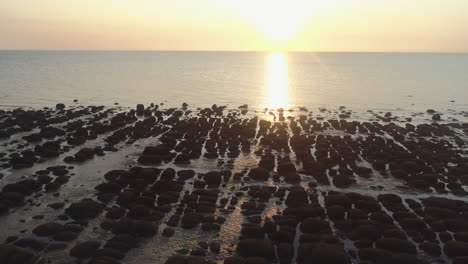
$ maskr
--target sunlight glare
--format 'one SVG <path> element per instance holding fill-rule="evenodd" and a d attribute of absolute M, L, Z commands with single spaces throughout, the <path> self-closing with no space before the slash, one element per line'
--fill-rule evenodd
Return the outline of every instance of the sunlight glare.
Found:
<path fill-rule="evenodd" d="M 252 9 L 251 16 L 257 28 L 269 39 L 276 42 L 282 42 L 289 41 L 295 38 L 303 28 L 307 22 L 322 2 L 321 0 L 273 0 L 265 1 L 261 0 L 259 1 L 253 1 L 250 5 Z"/>
<path fill-rule="evenodd" d="M 266 80 L 266 102 L 265 107 L 271 109 L 286 108 L 288 103 L 288 71 L 287 62 L 284 54 L 280 53 L 272 53 L 269 57 L 268 64 Z"/>

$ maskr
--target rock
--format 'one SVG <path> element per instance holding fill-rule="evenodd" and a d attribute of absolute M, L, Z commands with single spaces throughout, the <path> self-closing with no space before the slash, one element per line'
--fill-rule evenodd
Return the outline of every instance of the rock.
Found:
<path fill-rule="evenodd" d="M 379 239 L 382 235 L 382 230 L 373 225 L 362 225 L 353 229 L 351 234 L 351 238 L 354 240 L 369 240 L 373 241 Z"/>
<path fill-rule="evenodd" d="M 458 232 L 454 234 L 455 240 L 459 241 L 468 242 L 468 232 Z"/>
<path fill-rule="evenodd" d="M 219 186 L 219 183 L 220 185 L 222 179 L 222 175 L 221 172 L 213 171 L 209 171 L 211 172 L 206 173 L 203 177 L 205 181 L 205 183 L 209 185 L 210 186 Z"/>
<path fill-rule="evenodd" d="M 56 105 L 56 110 L 64 110 L 65 109 L 65 105 L 63 103 L 59 103 L 57 104 Z"/>
<path fill-rule="evenodd" d="M 453 262 L 451 263 L 454 264 L 468 264 L 468 257 L 464 256 L 466 257 L 460 257 L 454 258 Z"/>
<path fill-rule="evenodd" d="M 194 177 L 195 175 L 195 171 L 193 170 L 181 170 L 177 172 L 178 179 L 182 181 L 185 181 Z"/>
<path fill-rule="evenodd" d="M 308 243 L 300 245 L 299 249 L 298 258 L 298 263 L 317 263 L 338 264 L 342 264 L 351 263 L 347 255 L 342 246 L 338 245 L 330 244 L 319 243 L 315 244 Z"/>
<path fill-rule="evenodd" d="M 241 239 L 238 244 L 237 251 L 241 257 L 260 257 L 272 260 L 274 259 L 274 250 L 271 242 L 266 240 L 246 239 Z"/>
<path fill-rule="evenodd" d="M 224 259 L 224 264 L 245 264 L 245 259 L 241 257 L 237 256 L 231 256 L 233 257 L 228 257 Z"/>
<path fill-rule="evenodd" d="M 289 174 L 284 174 L 285 180 L 286 183 L 291 184 L 296 184 L 300 183 L 301 179 L 301 177 L 296 173 L 287 173 Z"/>
<path fill-rule="evenodd" d="M 160 164 L 162 161 L 160 157 L 155 155 L 143 155 L 138 158 L 138 162 L 141 164 L 146 165 L 153 165 Z"/>
<path fill-rule="evenodd" d="M 333 177 L 333 182 L 336 187 L 341 188 L 347 188 L 356 183 L 356 182 L 352 176 L 346 175 L 337 175 Z"/>
<path fill-rule="evenodd" d="M 45 249 L 44 250 L 45 252 L 49 252 L 61 250 L 65 249 L 67 246 L 67 244 L 63 243 L 49 243 Z"/>
<path fill-rule="evenodd" d="M 416 248 L 414 244 L 407 240 L 400 239 L 394 238 L 383 238 L 376 241 L 376 247 L 382 249 L 394 252 L 413 254 L 416 254 Z"/>
<path fill-rule="evenodd" d="M 397 254 L 394 254 L 391 260 L 393 262 L 391 263 L 408 264 L 418 264 L 425 263 L 418 259 L 417 255 L 413 254 L 401 253 Z"/>
<path fill-rule="evenodd" d="M 143 116 L 144 114 L 145 109 L 143 104 L 137 104 L 136 109 L 136 114 L 139 116 Z"/>
<path fill-rule="evenodd" d="M 113 227 L 112 232 L 116 234 L 128 234 L 130 233 L 144 237 L 148 237 L 156 235 L 158 231 L 158 227 L 157 223 L 150 221 L 141 220 L 121 219 L 121 220 L 115 223 Z"/>
<path fill-rule="evenodd" d="M 100 246 L 100 242 L 96 241 L 88 241 L 77 244 L 70 251 L 70 255 L 74 257 L 82 259 L 92 257 Z"/>
<path fill-rule="evenodd" d="M 286 259 L 289 261 L 294 255 L 294 246 L 290 243 L 280 243 L 279 245 L 278 243 L 277 249 L 278 255 L 280 259 Z"/>
<path fill-rule="evenodd" d="M 166 264 L 186 264 L 187 262 L 187 261 L 186 257 L 178 255 L 173 256 L 169 257 L 165 263 Z"/>
<path fill-rule="evenodd" d="M 287 216 L 290 215 L 296 216 L 297 218 L 302 219 L 312 217 L 320 217 L 325 215 L 325 210 L 320 206 L 306 206 L 302 207 L 295 207 L 293 208 L 289 207 L 284 210 L 283 215 Z"/>
<path fill-rule="evenodd" d="M 468 243 L 466 242 L 450 240 L 451 241 L 447 241 L 444 246 L 444 251 L 446 255 L 452 258 L 454 257 L 467 256 L 468 256 Z"/>
<path fill-rule="evenodd" d="M 401 197 L 395 194 L 382 194 L 378 196 L 378 200 L 380 200 L 384 205 L 393 204 L 398 204 L 402 203 L 402 201 Z"/>
<path fill-rule="evenodd" d="M 215 253 L 219 253 L 221 249 L 221 245 L 217 242 L 213 242 L 211 243 L 210 243 L 209 247 L 211 251 Z"/>
<path fill-rule="evenodd" d="M 281 175 L 296 174 L 296 168 L 292 162 L 288 161 L 280 161 L 278 164 L 277 168 L 277 172 Z"/>
<path fill-rule="evenodd" d="M 167 237 L 171 237 L 175 234 L 175 230 L 171 228 L 168 227 L 164 229 L 162 233 L 163 236 Z"/>
<path fill-rule="evenodd" d="M 255 168 L 250 170 L 249 175 L 249 177 L 257 181 L 264 181 L 268 180 L 269 176 L 269 172 L 267 169 L 260 167 L 259 168 Z"/>
<path fill-rule="evenodd" d="M 425 251 L 428 255 L 435 256 L 440 256 L 441 254 L 441 250 L 438 244 L 426 241 L 420 244 L 420 248 Z"/>
<path fill-rule="evenodd" d="M 94 159 L 93 158 L 96 153 L 94 149 L 90 148 L 84 148 L 80 150 L 74 155 L 74 161 L 79 162 L 83 162 L 90 159 Z"/>
<path fill-rule="evenodd" d="M 64 226 L 60 224 L 56 223 L 48 223 L 37 226 L 34 230 L 33 228 L 32 232 L 38 236 L 51 236 L 56 234 L 65 230 Z"/>
<path fill-rule="evenodd" d="M 63 202 L 59 202 L 57 203 L 49 204 L 48 207 L 50 207 L 56 210 L 59 209 L 63 208 L 65 204 Z"/>
<path fill-rule="evenodd" d="M 177 155 L 175 159 L 174 160 L 174 164 L 190 164 L 190 159 L 188 155 L 183 153 L 178 155 Z"/>
<path fill-rule="evenodd" d="M 27 250 L 21 249 L 15 246 L 6 244 L 0 244 L 0 263 L 11 264 L 37 264 L 40 259 L 40 257 Z"/>
<path fill-rule="evenodd" d="M 69 206 L 65 211 L 65 213 L 75 220 L 82 220 L 95 217 L 103 210 L 105 206 L 102 204 L 95 201 L 91 199 L 84 199 L 78 203 L 74 203 Z"/>
<path fill-rule="evenodd" d="M 372 248 L 360 248 L 358 252 L 359 257 L 364 261 L 369 261 L 372 263 L 378 263 L 389 264 L 393 263 L 392 260 L 392 253 L 388 251 L 382 249 Z"/>
<path fill-rule="evenodd" d="M 47 245 L 47 243 L 45 242 L 30 238 L 23 238 L 19 240 L 18 240 L 14 243 L 15 245 L 24 248 L 29 248 L 38 251 L 42 251 Z"/>
<path fill-rule="evenodd" d="M 326 233 L 330 232 L 330 226 L 327 221 L 324 220 L 319 218 L 307 218 L 302 222 L 301 227 L 301 231 L 305 233 L 313 233 L 322 232 Z"/>
<path fill-rule="evenodd" d="M 352 203 L 352 202 L 349 197 L 343 194 L 335 194 L 333 195 L 329 195 L 325 197 L 325 203 L 326 207 L 332 206 L 335 205 L 339 205 L 346 209 L 348 209 L 351 207 Z"/>
<path fill-rule="evenodd" d="M 440 121 L 441 119 L 441 118 L 440 114 L 433 114 L 432 116 L 432 120 L 436 121 Z"/>
<path fill-rule="evenodd" d="M 257 225 L 244 225 L 241 231 L 242 237 L 248 238 L 263 239 L 264 235 L 265 235 L 262 227 Z"/>
<path fill-rule="evenodd" d="M 118 219 L 124 216 L 126 211 L 124 208 L 120 207 L 112 207 L 111 210 L 110 208 L 106 214 L 106 217 L 110 219 Z"/>
<path fill-rule="evenodd" d="M 108 257 L 112 259 L 116 259 L 121 260 L 125 257 L 125 254 L 122 252 L 116 249 L 108 248 L 110 247 L 104 247 L 106 248 L 99 249 L 95 252 L 95 256 L 100 257 Z"/>
<path fill-rule="evenodd" d="M 335 206 L 331 206 L 327 207 L 327 215 L 328 215 L 330 219 L 336 220 L 340 219 L 344 219 L 345 213 L 346 213 L 345 208 L 339 205 L 333 205 Z"/>
<path fill-rule="evenodd" d="M 69 231 L 65 231 L 58 233 L 53 236 L 53 239 L 57 241 L 70 241 L 75 239 L 79 234 L 75 232 Z"/>
<path fill-rule="evenodd" d="M 120 184 L 109 182 L 111 183 L 102 183 L 95 187 L 95 189 L 102 193 L 116 193 L 120 192 L 121 188 L 122 188 Z"/>
<path fill-rule="evenodd" d="M 197 249 L 192 249 L 192 251 L 190 253 L 191 256 L 198 256 L 203 257 L 207 255 L 207 253 L 206 249 L 202 248 L 195 248 Z"/>
<path fill-rule="evenodd" d="M 171 151 L 172 148 L 168 145 L 164 144 L 162 144 L 155 146 L 151 146 L 145 147 L 144 151 L 143 152 L 144 155 L 154 155 L 161 156 L 168 155 Z"/>

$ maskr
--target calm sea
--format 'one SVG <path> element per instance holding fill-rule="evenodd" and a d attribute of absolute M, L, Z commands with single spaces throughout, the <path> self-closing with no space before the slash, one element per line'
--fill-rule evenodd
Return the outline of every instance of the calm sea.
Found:
<path fill-rule="evenodd" d="M 29 106 L 33 107 L 52 106 L 59 102 L 70 104 L 77 98 L 81 104 L 112 105 L 116 102 L 130 106 L 140 103 L 163 103 L 167 106 L 178 106 L 184 102 L 197 107 L 208 106 L 214 103 L 234 108 L 242 104 L 247 104 L 252 108 L 277 107 L 292 108 L 297 106 L 316 107 L 337 107 L 342 105 L 352 109 L 363 110 L 369 109 L 422 111 L 428 108 L 464 110 L 468 109 L 468 54 L 446 54 L 368 53 L 274 53 L 252 52 L 159 52 L 113 51 L 0 51 L 0 106 Z"/>

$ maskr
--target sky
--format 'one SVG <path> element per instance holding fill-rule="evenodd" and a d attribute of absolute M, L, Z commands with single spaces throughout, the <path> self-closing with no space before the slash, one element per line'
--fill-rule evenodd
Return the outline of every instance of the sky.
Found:
<path fill-rule="evenodd" d="M 0 0 L 0 49 L 69 50 L 210 50 L 255 51 L 259 50 L 304 51 L 355 51 L 378 52 L 468 52 L 468 0 L 243 0 Z"/>

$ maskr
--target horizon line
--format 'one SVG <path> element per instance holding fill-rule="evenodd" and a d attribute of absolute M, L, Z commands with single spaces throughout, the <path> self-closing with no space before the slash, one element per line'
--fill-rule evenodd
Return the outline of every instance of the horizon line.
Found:
<path fill-rule="evenodd" d="M 160 49 L 120 49 L 0 49 L 0 51 L 91 51 L 114 52 L 227 52 L 264 53 L 278 52 L 291 53 L 419 53 L 423 54 L 428 53 L 453 54 L 467 54 L 468 51 L 344 51 L 346 50 L 341 51 L 313 50 L 273 50 L 182 50 Z"/>

